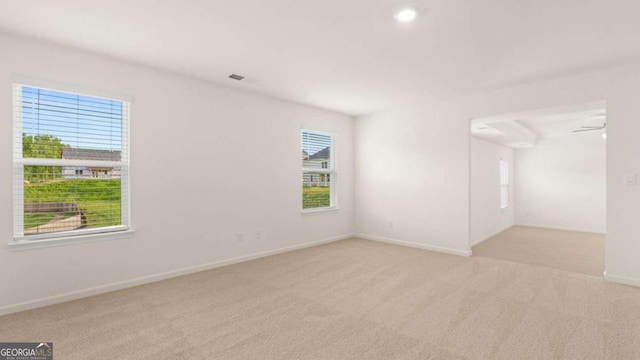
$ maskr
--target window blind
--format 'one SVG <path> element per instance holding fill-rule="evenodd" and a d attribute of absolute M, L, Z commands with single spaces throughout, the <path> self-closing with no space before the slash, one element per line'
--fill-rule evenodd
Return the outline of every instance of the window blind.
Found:
<path fill-rule="evenodd" d="M 334 147 L 333 136 L 329 134 L 307 130 L 302 130 L 302 165 L 303 171 L 302 175 L 303 205 L 303 209 L 313 209 L 334 207 L 336 202 L 335 186 L 336 178 L 334 155 Z"/>
<path fill-rule="evenodd" d="M 20 85 L 14 85 L 14 237 L 18 239 L 50 237 L 98 232 L 123 230 L 129 227 L 128 198 L 129 151 L 128 142 L 129 102 Z"/>

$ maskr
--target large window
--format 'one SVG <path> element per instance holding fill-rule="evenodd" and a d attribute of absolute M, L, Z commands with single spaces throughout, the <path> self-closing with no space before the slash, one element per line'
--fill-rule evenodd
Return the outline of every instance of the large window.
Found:
<path fill-rule="evenodd" d="M 129 166 L 128 136 L 129 102 L 88 96 L 21 85 L 14 85 L 14 238 L 17 242 L 55 238 L 67 238 L 73 236 L 129 230 L 128 182 Z"/>
<path fill-rule="evenodd" d="M 302 182 L 302 204 L 303 210 L 327 209 L 336 207 L 336 187 L 335 154 L 334 143 L 332 135 L 308 130 L 302 130 L 302 167 L 303 171 Z"/>
<path fill-rule="evenodd" d="M 506 160 L 500 160 L 499 164 L 500 170 L 500 189 L 501 209 L 507 209 L 509 206 L 510 185 L 509 180 L 510 176 L 509 175 L 510 171 L 509 170 L 509 162 Z"/>

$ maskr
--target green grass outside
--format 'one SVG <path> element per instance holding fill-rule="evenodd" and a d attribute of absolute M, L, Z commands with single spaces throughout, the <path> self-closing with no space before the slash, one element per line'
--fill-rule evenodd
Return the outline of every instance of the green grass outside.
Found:
<path fill-rule="evenodd" d="M 330 207 L 330 187 L 323 187 L 315 186 L 313 187 L 303 186 L 303 209 L 325 207 Z"/>
<path fill-rule="evenodd" d="M 34 202 L 67 202 L 76 203 L 86 217 L 88 228 L 121 225 L 121 181 L 117 179 L 106 180 L 98 179 L 70 179 L 43 183 L 25 184 L 25 203 Z M 49 220 L 55 215 L 51 213 L 25 214 L 25 229 L 43 224 L 44 216 L 50 216 Z"/>
<path fill-rule="evenodd" d="M 24 213 L 24 228 L 26 229 L 36 227 L 47 223 L 54 217 L 54 213 Z"/>

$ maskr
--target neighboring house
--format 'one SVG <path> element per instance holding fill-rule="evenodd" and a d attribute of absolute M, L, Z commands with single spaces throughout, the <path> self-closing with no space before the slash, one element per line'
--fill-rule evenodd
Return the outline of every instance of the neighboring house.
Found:
<path fill-rule="evenodd" d="M 303 168 L 308 169 L 329 169 L 330 153 L 330 147 L 327 147 L 311 155 L 309 155 L 304 149 L 302 153 L 303 159 Z M 329 186 L 330 180 L 330 174 L 305 172 L 303 175 L 303 186 Z"/>
<path fill-rule="evenodd" d="M 72 167 L 63 167 L 62 172 L 62 177 L 65 179 L 88 179 L 92 178 L 101 179 L 107 179 L 120 178 L 120 169 L 109 167 L 82 167 L 74 166 Z M 121 151 L 102 150 L 78 148 L 64 148 L 62 154 L 62 159 L 75 160 L 87 160 L 110 161 L 120 161 L 121 157 Z"/>

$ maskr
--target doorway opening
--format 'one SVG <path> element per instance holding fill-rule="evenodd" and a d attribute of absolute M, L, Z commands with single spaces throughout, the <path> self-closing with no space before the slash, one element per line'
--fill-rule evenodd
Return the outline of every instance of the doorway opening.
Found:
<path fill-rule="evenodd" d="M 597 102 L 588 104 L 472 119 L 470 126 L 471 137 L 470 202 L 470 247 L 474 256 L 482 256 L 559 269 L 602 277 L 605 269 L 606 197 L 606 102 Z"/>

